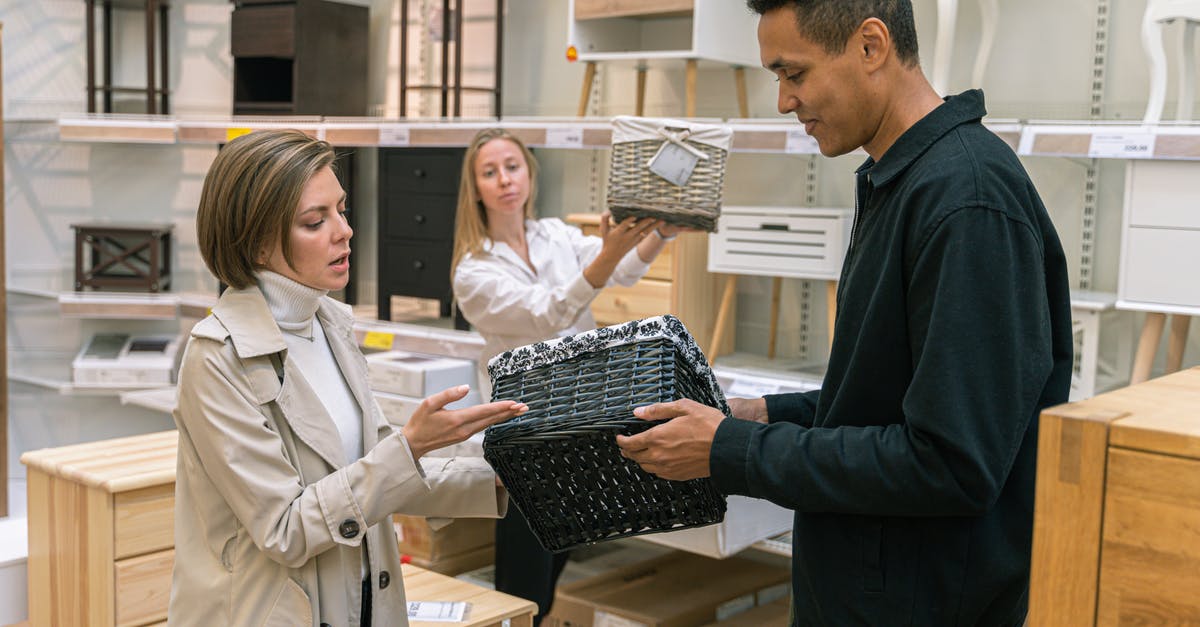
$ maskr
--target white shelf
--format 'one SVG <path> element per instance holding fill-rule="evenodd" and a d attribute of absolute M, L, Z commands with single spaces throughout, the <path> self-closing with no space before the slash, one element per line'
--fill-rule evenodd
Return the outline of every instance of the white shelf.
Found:
<path fill-rule="evenodd" d="M 118 396 L 124 392 L 164 387 L 161 385 L 140 385 L 118 386 L 81 385 L 73 382 L 71 376 L 71 362 L 76 354 L 53 354 L 43 353 L 32 355 L 10 350 L 10 362 L 8 366 L 8 381 L 16 382 L 50 389 L 67 396 Z"/>
<path fill-rule="evenodd" d="M 178 395 L 176 386 L 124 392 L 119 395 L 121 405 L 133 405 L 170 414 L 174 409 L 177 403 Z"/>

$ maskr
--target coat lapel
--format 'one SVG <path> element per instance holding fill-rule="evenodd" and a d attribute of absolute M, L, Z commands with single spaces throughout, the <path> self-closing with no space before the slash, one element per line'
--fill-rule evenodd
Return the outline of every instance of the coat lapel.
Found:
<path fill-rule="evenodd" d="M 341 437 L 332 418 L 292 359 L 284 359 L 284 377 L 280 393 L 276 400 L 284 417 L 295 435 L 332 467 L 340 468 L 348 464 L 341 443 Z"/>
<path fill-rule="evenodd" d="M 332 352 L 347 383 L 361 410 L 362 420 L 363 449 L 364 453 L 373 449 L 378 442 L 378 417 L 374 415 L 375 407 L 374 398 L 370 390 L 365 359 L 356 344 L 351 323 L 352 318 L 336 309 L 339 305 L 323 300 L 318 309 L 317 315 L 322 323 Z"/>

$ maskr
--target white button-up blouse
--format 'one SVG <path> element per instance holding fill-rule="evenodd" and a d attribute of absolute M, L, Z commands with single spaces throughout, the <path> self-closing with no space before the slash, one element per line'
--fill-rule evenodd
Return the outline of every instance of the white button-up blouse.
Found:
<path fill-rule="evenodd" d="M 594 329 L 597 325 L 590 311 L 590 304 L 600 290 L 592 287 L 583 276 L 583 271 L 598 255 L 602 247 L 602 238 L 584 235 L 579 229 L 555 218 L 526 221 L 526 236 L 533 270 L 505 243 L 485 240 L 479 255 L 468 255 L 458 264 L 453 281 L 453 291 L 460 311 L 484 338 L 486 343 L 480 358 L 480 368 L 486 370 L 487 361 L 506 350 L 548 339 L 567 336 Z M 633 286 L 647 271 L 650 264 L 642 261 L 635 246 L 618 264 L 607 285 Z"/>

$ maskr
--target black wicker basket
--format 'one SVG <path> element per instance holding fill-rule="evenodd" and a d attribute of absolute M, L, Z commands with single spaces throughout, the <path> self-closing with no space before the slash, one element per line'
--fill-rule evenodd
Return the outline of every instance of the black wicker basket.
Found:
<path fill-rule="evenodd" d="M 495 357 L 489 364 L 494 399 L 511 399 L 526 403 L 530 409 L 525 415 L 486 429 L 483 454 L 508 489 L 512 501 L 528 519 L 533 531 L 545 548 L 556 552 L 604 540 L 712 524 L 722 521 L 727 503 L 708 478 L 679 482 L 656 478 L 620 454 L 614 436 L 635 434 L 658 424 L 633 417 L 633 407 L 688 398 L 716 407 L 729 416 L 728 405 L 702 353 L 678 318 L 669 315 L 607 327 L 561 339 L 522 347 Z"/>

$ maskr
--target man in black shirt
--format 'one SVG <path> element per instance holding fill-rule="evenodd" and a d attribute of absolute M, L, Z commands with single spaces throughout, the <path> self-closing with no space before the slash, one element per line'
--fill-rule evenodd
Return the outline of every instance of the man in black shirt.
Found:
<path fill-rule="evenodd" d="M 723 493 L 756 496 L 795 510 L 793 561 L 793 624 L 1021 625 L 1027 612 L 1038 416 L 1041 409 L 1067 400 L 1072 364 L 1072 340 L 1067 269 L 1061 245 L 1038 194 L 1013 151 L 980 123 L 986 112 L 979 90 L 941 100 L 920 71 L 910 0 L 750 0 L 749 6 L 761 15 L 758 34 L 763 65 L 779 77 L 779 111 L 794 114 L 828 157 L 863 147 L 870 157 L 856 172 L 856 216 L 838 290 L 838 312 L 827 373 L 820 391 L 730 401 L 735 420 L 687 399 L 638 409 L 635 414 L 648 420 L 674 419 L 636 436 L 617 438 L 624 454 L 659 476 L 678 480 L 710 476 Z"/>

